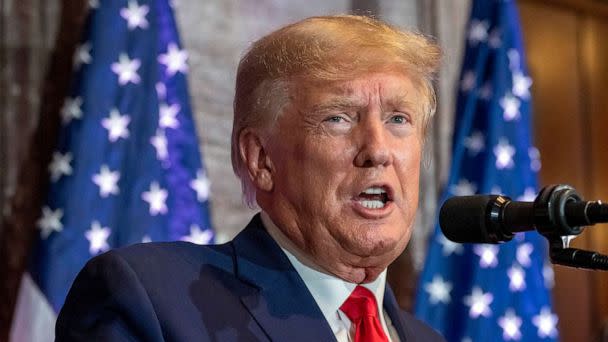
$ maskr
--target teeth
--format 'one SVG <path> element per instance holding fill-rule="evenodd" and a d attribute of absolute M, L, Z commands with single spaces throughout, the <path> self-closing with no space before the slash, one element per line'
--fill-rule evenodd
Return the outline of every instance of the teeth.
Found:
<path fill-rule="evenodd" d="M 371 195 L 378 194 L 382 194 L 387 192 L 382 188 L 380 187 L 371 187 L 364 190 L 363 193 Z"/>
<path fill-rule="evenodd" d="M 358 202 L 364 207 L 370 209 L 377 209 L 382 208 L 386 205 L 381 201 L 377 200 L 363 200 Z"/>

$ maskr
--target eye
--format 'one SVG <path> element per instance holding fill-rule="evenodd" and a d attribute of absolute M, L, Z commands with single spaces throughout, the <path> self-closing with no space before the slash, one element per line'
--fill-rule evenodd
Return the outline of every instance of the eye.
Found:
<path fill-rule="evenodd" d="M 336 123 L 342 123 L 347 122 L 346 118 L 342 116 L 336 115 L 328 117 L 324 120 L 325 122 Z"/>
<path fill-rule="evenodd" d="M 389 122 L 395 124 L 407 124 L 409 121 L 408 117 L 406 115 L 398 113 L 394 114 L 396 115 L 392 115 L 389 119 Z"/>
<path fill-rule="evenodd" d="M 323 119 L 322 126 L 325 131 L 326 132 L 331 135 L 336 135 L 345 134 L 349 132 L 353 127 L 355 119 L 347 114 L 342 112 L 337 114 L 329 114 Z"/>

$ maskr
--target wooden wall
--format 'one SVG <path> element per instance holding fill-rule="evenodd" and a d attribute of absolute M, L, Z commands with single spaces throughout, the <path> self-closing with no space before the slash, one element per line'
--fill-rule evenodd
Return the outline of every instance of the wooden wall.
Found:
<path fill-rule="evenodd" d="M 608 133 L 608 97 L 605 93 L 608 89 L 608 2 L 603 1 L 531 0 L 520 0 L 520 9 L 530 71 L 534 81 L 532 88 L 535 117 L 535 133 L 537 145 L 542 156 L 541 184 L 566 183 L 571 184 L 587 199 L 608 199 Z M 603 325 L 608 319 L 608 272 L 593 272 L 556 266 L 555 271 L 556 284 L 554 292 L 562 341 L 592 341 L 598 338 Z M 608 254 L 608 225 L 599 225 L 588 229 L 574 243 L 575 247 L 594 250 Z"/>

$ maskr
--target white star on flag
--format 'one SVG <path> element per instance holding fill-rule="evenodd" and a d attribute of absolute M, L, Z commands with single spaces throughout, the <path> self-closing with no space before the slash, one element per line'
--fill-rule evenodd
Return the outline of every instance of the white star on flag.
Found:
<path fill-rule="evenodd" d="M 151 237 L 148 235 L 144 235 L 141 242 L 143 243 L 147 243 L 152 242 Z"/>
<path fill-rule="evenodd" d="M 496 166 L 498 170 L 505 169 L 509 169 L 514 166 L 513 157 L 516 152 L 515 148 L 511 145 L 508 142 L 505 138 L 501 138 L 499 142 L 494 148 L 493 151 L 495 155 L 496 159 Z"/>
<path fill-rule="evenodd" d="M 197 198 L 199 202 L 203 202 L 207 200 L 209 196 L 210 192 L 210 180 L 206 177 L 206 173 L 202 170 L 198 170 L 196 178 L 190 182 L 190 186 L 197 194 Z"/>
<path fill-rule="evenodd" d="M 177 44 L 173 43 L 169 43 L 167 53 L 159 55 L 158 62 L 166 66 L 168 75 L 172 76 L 178 72 L 186 73 L 188 69 L 187 63 L 188 53 L 184 50 L 180 50 Z"/>
<path fill-rule="evenodd" d="M 476 244 L 473 248 L 474 253 L 477 254 L 480 258 L 479 264 L 481 268 L 492 268 L 498 265 L 497 253 L 498 255 L 499 250 L 498 246 L 486 244 Z"/>
<path fill-rule="evenodd" d="M 184 241 L 190 242 L 195 244 L 204 245 L 210 243 L 213 237 L 213 232 L 209 229 L 202 230 L 198 225 L 190 225 L 190 234 L 185 236 L 180 239 Z"/>
<path fill-rule="evenodd" d="M 475 87 L 476 81 L 476 76 L 475 72 L 471 71 L 466 71 L 463 76 L 462 80 L 461 81 L 461 89 L 464 93 L 465 92 L 469 91 Z"/>
<path fill-rule="evenodd" d="M 168 148 L 167 146 L 168 144 L 166 136 L 163 130 L 157 130 L 156 135 L 151 138 L 150 142 L 154 147 L 156 149 L 157 159 L 160 160 L 164 160 L 167 158 L 168 154 Z"/>
<path fill-rule="evenodd" d="M 552 265 L 549 263 L 545 263 L 542 270 L 543 278 L 545 287 L 548 289 L 552 289 L 555 285 L 554 271 Z"/>
<path fill-rule="evenodd" d="M 442 245 L 442 254 L 446 257 L 451 255 L 452 254 L 462 254 L 464 250 L 464 248 L 461 244 L 453 242 L 448 239 L 442 234 L 441 234 L 439 235 L 438 236 L 438 243 Z"/>
<path fill-rule="evenodd" d="M 146 18 L 146 15 L 149 11 L 149 7 L 146 5 L 138 6 L 137 1 L 133 0 L 129 0 L 127 8 L 121 8 L 120 14 L 123 18 L 127 20 L 129 30 L 132 30 L 139 27 L 139 28 L 146 29 L 149 24 Z"/>
<path fill-rule="evenodd" d="M 491 188 L 490 193 L 500 195 L 504 195 L 500 186 L 496 185 L 495 185 Z"/>
<path fill-rule="evenodd" d="M 493 29 L 489 36 L 488 43 L 490 47 L 496 49 L 500 47 L 502 45 L 501 32 L 499 29 Z"/>
<path fill-rule="evenodd" d="M 450 296 L 450 292 L 453 286 L 450 282 L 444 281 L 442 277 L 436 274 L 433 278 L 432 282 L 425 284 L 424 287 L 425 291 L 427 291 L 429 295 L 429 300 L 431 304 L 435 304 L 440 303 L 448 304 L 451 300 Z"/>
<path fill-rule="evenodd" d="M 99 192 L 101 197 L 108 197 L 110 194 L 115 195 L 119 193 L 119 187 L 116 185 L 120 178 L 120 171 L 110 171 L 107 165 L 102 165 L 98 174 L 93 175 L 92 179 L 95 184 L 99 187 Z"/>
<path fill-rule="evenodd" d="M 70 164 L 73 158 L 72 154 L 69 151 L 64 154 L 60 154 L 62 153 L 56 150 L 53 154 L 53 158 L 50 164 L 48 169 L 51 174 L 51 181 L 55 182 L 60 179 L 64 175 L 68 175 L 68 176 L 72 174 L 73 170 Z"/>
<path fill-rule="evenodd" d="M 58 232 L 62 231 L 63 227 L 61 220 L 63 213 L 62 209 L 51 210 L 49 206 L 45 206 L 42 210 L 42 217 L 37 221 L 37 225 L 41 231 L 41 239 L 47 239 L 52 232 L 54 231 Z"/>
<path fill-rule="evenodd" d="M 552 313 L 549 307 L 543 307 L 538 315 L 532 317 L 532 321 L 534 325 L 538 328 L 537 334 L 539 338 L 544 338 L 548 337 L 552 338 L 556 338 L 558 334 L 557 330 L 558 316 Z"/>
<path fill-rule="evenodd" d="M 517 197 L 517 201 L 532 202 L 536 199 L 536 197 L 537 193 L 535 189 L 531 187 L 526 187 L 523 194 L 521 196 Z"/>
<path fill-rule="evenodd" d="M 503 119 L 508 122 L 519 119 L 520 115 L 519 109 L 521 104 L 520 100 L 510 94 L 506 94 L 500 101 L 500 105 L 503 109 Z"/>
<path fill-rule="evenodd" d="M 119 84 L 124 85 L 130 82 L 135 84 L 139 83 L 141 79 L 137 72 L 137 71 L 141 65 L 140 59 L 130 59 L 126 53 L 120 53 L 118 62 L 112 63 L 111 68 L 113 72 L 119 76 Z"/>
<path fill-rule="evenodd" d="M 516 254 L 516 259 L 519 263 L 520 264 L 525 267 L 529 267 L 531 264 L 531 260 L 530 256 L 534 249 L 532 244 L 530 243 L 524 243 L 517 247 Z"/>
<path fill-rule="evenodd" d="M 542 165 L 540 159 L 540 152 L 537 148 L 533 147 L 529 147 L 528 154 L 531 160 L 530 165 L 530 167 L 532 171 L 536 172 L 540 171 Z"/>
<path fill-rule="evenodd" d="M 513 94 L 521 98 L 526 99 L 530 97 L 529 89 L 532 84 L 532 78 L 525 76 L 522 72 L 518 72 L 513 74 L 512 80 L 513 84 L 512 89 Z"/>
<path fill-rule="evenodd" d="M 77 69 L 83 64 L 90 64 L 92 60 L 91 53 L 90 55 L 91 49 L 91 43 L 90 45 L 89 41 L 78 46 L 75 52 L 73 62 L 76 69 Z"/>
<path fill-rule="evenodd" d="M 88 2 L 89 8 L 93 9 L 97 9 L 99 6 L 99 0 L 89 0 Z"/>
<path fill-rule="evenodd" d="M 451 185 L 450 188 L 450 192 L 455 196 L 466 196 L 475 194 L 477 187 L 474 183 L 470 182 L 466 179 L 460 179 L 458 183 L 459 184 Z"/>
<path fill-rule="evenodd" d="M 511 49 L 507 51 L 507 55 L 509 60 L 509 67 L 513 74 L 514 73 L 521 69 L 520 68 L 520 56 L 519 52 L 515 49 Z"/>
<path fill-rule="evenodd" d="M 165 203 L 168 196 L 168 191 L 160 187 L 158 183 L 154 181 L 151 183 L 149 191 L 143 192 L 141 198 L 149 204 L 149 211 L 150 215 L 155 216 L 159 214 L 167 214 L 168 209 Z"/>
<path fill-rule="evenodd" d="M 102 227 L 98 221 L 93 221 L 90 230 L 85 232 L 85 236 L 89 242 L 89 251 L 91 255 L 95 255 L 101 252 L 109 251 L 109 246 L 107 240 L 111 233 L 110 228 L 106 227 Z"/>
<path fill-rule="evenodd" d="M 522 324 L 521 318 L 516 315 L 512 309 L 507 309 L 505 315 L 499 318 L 498 321 L 499 326 L 503 329 L 503 339 L 507 341 L 508 340 L 521 340 L 521 335 L 520 328 Z"/>
<path fill-rule="evenodd" d="M 464 139 L 464 145 L 468 150 L 470 155 L 475 156 L 485 148 L 485 139 L 483 134 L 479 131 L 474 131 L 472 134 Z"/>
<path fill-rule="evenodd" d="M 481 21 L 473 19 L 469 30 L 468 37 L 469 41 L 474 45 L 480 42 L 484 42 L 487 40 L 488 36 L 489 23 L 486 21 Z"/>
<path fill-rule="evenodd" d="M 129 138 L 129 133 L 128 126 L 131 120 L 129 115 L 122 115 L 115 107 L 110 111 L 109 118 L 104 118 L 101 122 L 103 127 L 108 130 L 108 138 L 110 142 L 114 142 L 121 138 Z"/>
<path fill-rule="evenodd" d="M 171 128 L 175 129 L 179 127 L 179 122 L 176 117 L 180 110 L 181 110 L 181 106 L 176 103 L 169 106 L 166 104 L 161 104 L 159 108 L 159 127 L 164 128 Z"/>
<path fill-rule="evenodd" d="M 159 98 L 159 99 L 164 100 L 166 97 L 166 88 L 165 84 L 161 82 L 157 82 L 155 86 L 156 91 Z"/>
<path fill-rule="evenodd" d="M 62 122 L 64 125 L 68 123 L 73 119 L 80 119 L 82 116 L 82 111 L 81 107 L 83 103 L 82 97 L 74 97 L 76 98 L 67 97 L 61 109 Z"/>
<path fill-rule="evenodd" d="M 521 267 L 517 265 L 513 265 L 512 267 L 508 269 L 507 274 L 510 280 L 509 289 L 514 292 L 521 291 L 526 288 L 525 277 L 525 272 Z"/>
<path fill-rule="evenodd" d="M 477 318 L 480 316 L 487 317 L 491 316 L 492 312 L 489 305 L 493 302 L 493 296 L 490 292 L 486 293 L 483 292 L 482 289 L 477 286 L 473 288 L 472 293 L 468 296 L 464 297 L 464 304 L 470 307 L 469 312 L 469 316 L 472 318 Z"/>
<path fill-rule="evenodd" d="M 479 90 L 478 94 L 480 99 L 484 100 L 486 101 L 491 99 L 493 94 L 492 85 L 490 82 L 486 82 Z"/>

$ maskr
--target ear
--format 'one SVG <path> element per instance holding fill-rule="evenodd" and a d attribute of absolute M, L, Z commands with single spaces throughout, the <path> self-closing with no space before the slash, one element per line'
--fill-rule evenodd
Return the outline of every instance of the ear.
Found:
<path fill-rule="evenodd" d="M 262 142 L 262 140 L 258 132 L 250 128 L 247 128 L 239 133 L 239 148 L 241 160 L 243 160 L 248 170 L 249 176 L 253 184 L 260 190 L 270 192 L 273 188 L 273 174 L 274 168 L 272 163 Z"/>

